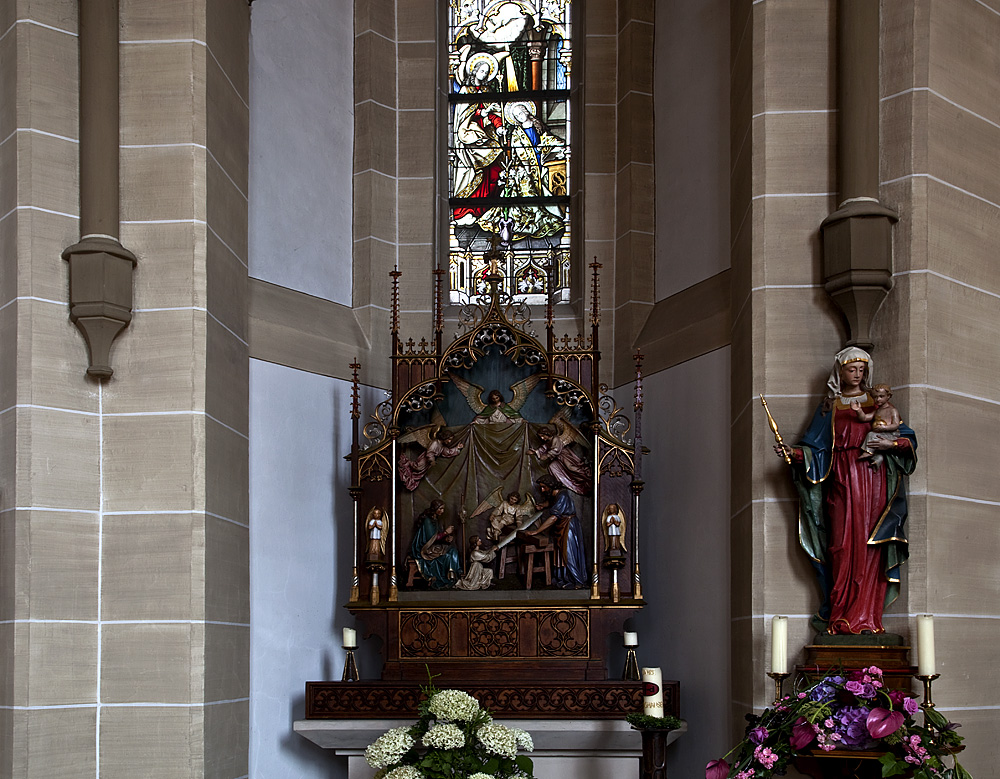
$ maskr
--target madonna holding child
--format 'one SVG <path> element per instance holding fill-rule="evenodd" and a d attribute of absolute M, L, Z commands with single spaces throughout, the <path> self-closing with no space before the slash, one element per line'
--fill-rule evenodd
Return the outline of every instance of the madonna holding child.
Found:
<path fill-rule="evenodd" d="M 820 583 L 824 600 L 813 624 L 831 634 L 883 633 L 882 616 L 884 607 L 896 599 L 899 589 L 899 568 L 909 555 L 903 526 L 907 512 L 903 476 L 910 474 L 916 465 L 916 438 L 912 429 L 901 423 L 896 441 L 870 442 L 869 447 L 884 454 L 884 466 L 873 470 L 864 459 L 859 460 L 870 427 L 850 405 L 856 400 L 866 413 L 876 408 L 871 393 L 873 366 L 869 353 L 852 346 L 838 353 L 827 385 L 829 389 L 797 447 L 774 446 L 779 456 L 790 455 L 792 475 L 800 499 L 799 520 L 799 541 L 810 557 Z"/>

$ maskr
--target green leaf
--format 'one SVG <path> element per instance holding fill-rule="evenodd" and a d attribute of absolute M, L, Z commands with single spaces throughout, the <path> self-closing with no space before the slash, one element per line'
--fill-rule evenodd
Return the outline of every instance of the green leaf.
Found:
<path fill-rule="evenodd" d="M 954 766 L 954 771 L 955 779 L 972 779 L 971 774 L 958 763 L 956 758 Z"/>
<path fill-rule="evenodd" d="M 881 775 L 883 779 L 904 773 L 909 766 L 903 761 L 899 760 L 896 756 L 891 753 L 885 753 L 878 759 L 882 766 L 882 771 Z"/>
<path fill-rule="evenodd" d="M 533 761 L 525 755 L 520 755 L 515 758 L 514 762 L 521 770 L 529 775 L 533 773 Z"/>
<path fill-rule="evenodd" d="M 924 711 L 927 721 L 936 728 L 940 729 L 944 727 L 948 724 L 948 720 L 935 709 L 933 708 L 924 709 Z"/>

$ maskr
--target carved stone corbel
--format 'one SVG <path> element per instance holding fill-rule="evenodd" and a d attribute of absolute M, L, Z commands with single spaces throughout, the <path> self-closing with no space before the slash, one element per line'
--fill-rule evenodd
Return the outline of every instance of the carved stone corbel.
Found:
<path fill-rule="evenodd" d="M 61 256 L 69 262 L 70 285 L 70 318 L 82 332 L 89 349 L 88 376 L 107 379 L 113 374 L 110 359 L 111 342 L 132 321 L 132 277 L 137 258 L 119 242 L 119 32 L 119 0 L 81 0 L 79 6 L 80 112 L 80 241 L 64 250 Z"/>
<path fill-rule="evenodd" d="M 134 255 L 115 240 L 108 237 L 87 236 L 78 243 L 64 250 L 61 256 L 70 263 L 70 319 L 81 331 L 88 345 L 89 357 L 88 375 L 97 378 L 107 378 L 113 375 L 110 359 L 111 343 L 132 319 L 132 274 L 137 261 Z"/>
<path fill-rule="evenodd" d="M 837 99 L 838 116 L 837 171 L 841 201 L 838 209 L 827 217 L 821 225 L 824 255 L 823 273 L 825 289 L 844 314 L 849 328 L 848 345 L 872 349 L 871 329 L 873 318 L 892 286 L 892 226 L 899 216 L 879 201 L 879 4 L 866 0 L 839 0 L 837 7 Z"/>

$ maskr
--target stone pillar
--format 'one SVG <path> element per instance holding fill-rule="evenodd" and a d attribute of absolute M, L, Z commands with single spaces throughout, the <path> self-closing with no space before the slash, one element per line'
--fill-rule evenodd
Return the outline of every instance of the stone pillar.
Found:
<path fill-rule="evenodd" d="M 770 615 L 796 615 L 789 619 L 789 647 L 796 651 L 812 639 L 808 616 L 818 607 L 818 592 L 810 565 L 798 544 L 795 499 L 786 465 L 770 451 L 775 441 L 757 395 L 763 393 L 785 439 L 794 444 L 819 401 L 834 355 L 842 346 L 844 337 L 840 318 L 822 287 L 820 243 L 816 225 L 836 206 L 834 160 L 836 111 L 832 99 L 831 48 L 835 42 L 831 3 L 783 1 L 762 3 L 734 2 L 731 19 L 733 65 L 731 116 L 732 334 L 731 427 L 731 574 L 733 739 L 742 736 L 744 712 L 771 703 L 774 688 L 769 679 Z"/>
<path fill-rule="evenodd" d="M 186 8 L 142 0 L 122 6 L 121 35 L 121 199 L 109 171 L 98 171 L 99 186 L 78 188 L 77 58 L 76 4 L 37 3 L 22 13 L 0 41 L 3 81 L 15 100 L 1 102 L 5 132 L 4 159 L 17 160 L 16 175 L 0 177 L 8 212 L 0 222 L 0 352 L 3 356 L 0 455 L 0 653 L 9 660 L 0 676 L 0 776 L 62 775 L 116 777 L 240 776 L 247 774 L 248 696 L 247 344 L 246 335 L 247 50 L 249 10 L 242 0 L 203 0 Z M 58 254 L 85 233 L 116 239 L 120 235 L 137 257 L 134 316 L 127 335 L 116 344 L 114 375 L 98 383 L 81 370 L 81 338 L 68 317 L 68 273 Z"/>

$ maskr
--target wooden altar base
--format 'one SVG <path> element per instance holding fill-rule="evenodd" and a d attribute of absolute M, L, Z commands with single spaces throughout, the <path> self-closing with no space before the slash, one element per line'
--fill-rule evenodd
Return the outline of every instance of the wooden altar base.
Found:
<path fill-rule="evenodd" d="M 513 678 L 488 682 L 438 682 L 442 688 L 461 689 L 471 694 L 497 719 L 623 719 L 629 713 L 643 711 L 642 683 L 622 681 L 560 682 L 524 682 Z M 357 682 L 307 682 L 305 695 L 306 719 L 380 719 L 416 717 L 418 704 L 422 698 L 419 682 L 361 681 Z M 679 681 L 663 680 L 664 712 L 679 716 Z"/>
<path fill-rule="evenodd" d="M 817 681 L 830 673 L 858 671 L 874 665 L 883 671 L 883 679 L 889 689 L 896 689 L 910 693 L 916 668 L 910 664 L 909 655 L 910 647 L 905 645 L 892 645 L 831 643 L 806 645 L 806 662 L 796 667 L 796 673 L 811 681 Z"/>
<path fill-rule="evenodd" d="M 807 753 L 793 758 L 792 764 L 797 771 L 813 779 L 882 779 L 882 764 L 878 761 L 887 752 L 880 750 L 857 751 L 853 750 L 834 750 L 827 752 L 815 748 Z M 902 779 L 907 779 L 914 775 L 915 767 L 905 773 L 895 775 Z M 952 754 L 956 754 L 964 749 L 964 745 L 947 751 Z"/>

